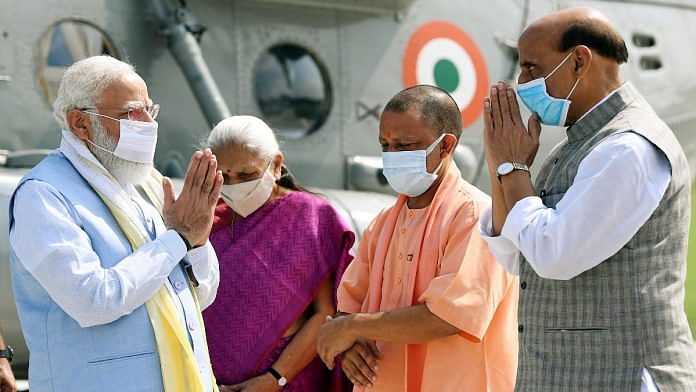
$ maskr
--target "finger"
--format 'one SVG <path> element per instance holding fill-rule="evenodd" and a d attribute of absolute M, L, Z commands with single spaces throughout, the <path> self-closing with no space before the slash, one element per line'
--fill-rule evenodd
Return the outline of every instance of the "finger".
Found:
<path fill-rule="evenodd" d="M 539 143 L 540 135 L 542 129 L 540 119 L 538 115 L 535 113 L 529 118 L 528 125 L 528 130 L 530 135 L 532 139 L 535 143 Z"/>
<path fill-rule="evenodd" d="M 358 387 L 367 387 L 361 383 L 352 373 L 345 372 L 346 375 L 352 384 Z"/>
<path fill-rule="evenodd" d="M 510 113 L 510 109 L 506 89 L 507 91 L 506 85 L 501 82 L 496 85 L 498 91 L 498 95 L 500 106 L 502 122 L 503 126 L 508 126 L 512 125 L 512 118 Z"/>
<path fill-rule="evenodd" d="M 483 121 L 484 119 L 484 134 L 486 135 L 494 130 L 492 122 L 491 103 L 490 97 L 486 97 L 483 104 L 484 110 Z"/>
<path fill-rule="evenodd" d="M 498 130 L 502 129 L 502 125 L 503 123 L 500 108 L 499 98 L 497 86 L 493 85 L 491 88 L 490 96 L 491 104 L 491 112 L 492 122 L 494 130 Z"/>
<path fill-rule="evenodd" d="M 191 160 L 187 169 L 184 180 L 184 187 L 183 191 L 190 192 L 192 184 L 203 154 L 201 151 L 196 151 L 192 156 Z"/>
<path fill-rule="evenodd" d="M 349 358 L 348 363 L 352 370 L 353 377 L 361 386 L 372 387 L 372 384 L 376 378 L 372 379 L 375 375 L 368 366 L 364 362 L 358 353 L 354 349 Z"/>
<path fill-rule="evenodd" d="M 371 351 L 367 347 L 361 346 L 357 349 L 359 357 L 354 360 L 354 364 L 358 369 L 363 377 L 371 382 L 376 381 L 376 376 L 377 376 L 375 371 L 376 361 L 374 357 L 369 351 Z"/>
<path fill-rule="evenodd" d="M 172 181 L 167 177 L 163 177 L 163 184 L 162 182 L 163 187 L 164 199 L 163 210 L 167 210 L 171 207 L 174 202 L 176 198 L 174 189 Z"/>
<path fill-rule="evenodd" d="M 350 360 L 343 362 L 342 363 L 344 370 L 349 377 L 352 383 L 358 386 L 365 387 L 369 385 L 369 380 L 362 374 L 354 363 Z"/>
<path fill-rule="evenodd" d="M 215 172 L 215 176 L 213 182 L 213 187 L 209 194 L 209 203 L 211 208 L 215 206 L 221 195 L 221 191 L 224 181 L 222 173 L 223 172 L 219 170 Z"/>
<path fill-rule="evenodd" d="M 200 163 L 194 175 L 192 183 L 192 191 L 196 191 L 200 193 L 204 182 L 207 176 L 208 170 L 208 166 L 212 156 L 210 149 L 206 149 L 203 154 L 200 160 Z"/>
<path fill-rule="evenodd" d="M 518 103 L 515 91 L 512 88 L 508 87 L 506 92 L 507 94 L 507 98 L 510 109 L 511 118 L 515 125 L 522 125 L 522 120 Z"/>
<path fill-rule="evenodd" d="M 360 357 L 360 361 L 357 361 L 358 363 L 363 362 L 368 366 L 369 366 L 371 370 L 377 365 L 377 361 L 375 356 L 370 348 L 365 344 L 354 344 L 354 349 Z"/>
<path fill-rule="evenodd" d="M 212 155 L 208 165 L 208 167 L 205 180 L 202 187 L 202 192 L 207 195 L 210 194 L 215 184 L 215 180 L 217 173 L 217 163 L 216 156 Z"/>

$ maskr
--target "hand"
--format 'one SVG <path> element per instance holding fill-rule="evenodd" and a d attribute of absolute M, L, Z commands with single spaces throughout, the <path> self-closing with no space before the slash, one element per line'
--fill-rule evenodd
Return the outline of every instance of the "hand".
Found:
<path fill-rule="evenodd" d="M 266 392 L 277 391 L 281 389 L 276 379 L 269 372 L 264 374 L 250 379 L 241 383 L 230 386 L 226 386 L 220 385 L 219 389 L 221 392 Z"/>
<path fill-rule="evenodd" d="M 353 384 L 357 386 L 371 388 L 377 379 L 378 359 L 382 359 L 382 354 L 378 349 L 374 341 L 370 341 L 363 339 L 358 339 L 355 344 L 341 355 L 341 366 L 343 371 Z"/>
<path fill-rule="evenodd" d="M 176 198 L 173 185 L 170 179 L 165 177 L 163 181 L 164 194 L 163 217 L 167 228 L 175 230 L 187 240 L 191 246 L 196 247 L 206 243 L 212 226 L 215 206 L 220 196 L 223 181 L 221 172 L 217 170 L 217 160 L 207 148 L 204 152 L 196 151 L 193 155 L 186 173 L 181 194 Z"/>
<path fill-rule="evenodd" d="M 317 350 L 320 357 L 329 369 L 333 369 L 335 357 L 347 350 L 354 344 L 357 339 L 351 332 L 351 325 L 355 317 L 353 315 L 334 318 L 327 316 L 327 321 L 320 329 L 317 338 Z"/>
<path fill-rule="evenodd" d="M 490 97 L 484 99 L 484 144 L 488 167 L 492 177 L 495 178 L 495 174 L 499 165 L 505 162 L 514 162 L 532 165 L 539 148 L 539 138 L 541 131 L 541 124 L 537 115 L 533 113 L 528 122 L 528 129 L 524 125 L 520 113 L 515 91 L 501 82 L 491 87 Z"/>
<path fill-rule="evenodd" d="M 0 359 L 0 392 L 16 392 L 17 389 L 15 379 L 9 363 L 6 359 Z"/>

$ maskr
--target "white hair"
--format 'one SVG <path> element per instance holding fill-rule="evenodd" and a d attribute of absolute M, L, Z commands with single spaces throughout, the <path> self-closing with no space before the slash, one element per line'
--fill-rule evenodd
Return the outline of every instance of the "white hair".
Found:
<path fill-rule="evenodd" d="M 53 114 L 60 127 L 66 130 L 70 129 L 66 119 L 68 111 L 76 108 L 80 109 L 95 106 L 99 101 L 104 90 L 123 75 L 129 73 L 135 73 L 134 66 L 106 55 L 100 55 L 87 58 L 76 62 L 68 68 L 63 75 L 53 107 Z"/>
<path fill-rule="evenodd" d="M 280 147 L 272 129 L 262 120 L 253 116 L 233 116 L 219 122 L 213 129 L 204 143 L 209 148 L 214 151 L 222 147 L 231 146 L 239 147 L 257 157 L 270 161 L 274 159 L 280 152 Z"/>
<path fill-rule="evenodd" d="M 101 124 L 96 116 L 90 116 L 93 131 L 91 143 L 86 143 L 87 147 L 107 171 L 123 186 L 130 184 L 135 185 L 139 184 L 145 181 L 151 172 L 153 167 L 152 163 L 142 163 L 130 161 L 119 157 L 113 154 L 118 144 L 118 139 L 109 135 L 107 129 Z"/>

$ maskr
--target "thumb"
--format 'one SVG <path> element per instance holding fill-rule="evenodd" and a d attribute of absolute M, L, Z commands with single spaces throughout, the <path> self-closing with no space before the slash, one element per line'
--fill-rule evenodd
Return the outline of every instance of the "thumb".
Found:
<path fill-rule="evenodd" d="M 163 209 L 169 209 L 175 201 L 175 193 L 172 181 L 167 177 L 163 177 L 162 186 L 163 184 L 164 202 Z"/>
<path fill-rule="evenodd" d="M 542 129 L 540 119 L 538 115 L 535 113 L 529 118 L 528 125 L 528 131 L 532 139 L 536 143 L 540 142 L 539 141 L 541 130 Z"/>

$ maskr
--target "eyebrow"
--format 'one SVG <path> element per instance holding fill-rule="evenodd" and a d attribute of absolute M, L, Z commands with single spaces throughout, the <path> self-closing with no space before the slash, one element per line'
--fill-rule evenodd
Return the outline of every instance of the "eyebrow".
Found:
<path fill-rule="evenodd" d="M 417 143 L 417 141 L 414 141 L 407 136 L 406 137 L 400 138 L 395 138 L 391 141 L 395 143 L 410 144 Z M 380 137 L 379 140 L 380 143 L 385 143 L 389 142 L 387 140 Z"/>
<path fill-rule="evenodd" d="M 142 104 L 142 102 L 135 101 L 131 101 L 124 105 L 123 107 L 124 111 L 126 109 L 140 109 L 145 108 L 145 105 Z"/>

